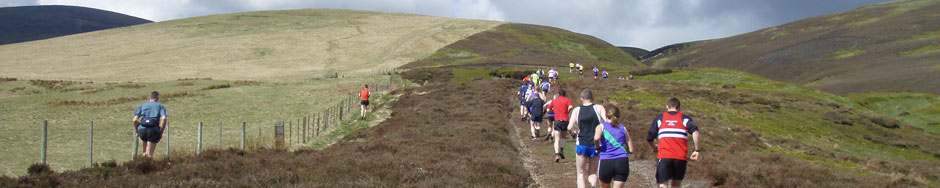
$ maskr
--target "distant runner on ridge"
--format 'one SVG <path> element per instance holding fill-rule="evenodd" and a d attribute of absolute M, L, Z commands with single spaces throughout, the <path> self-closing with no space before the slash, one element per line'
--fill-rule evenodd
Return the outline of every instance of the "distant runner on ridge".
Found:
<path fill-rule="evenodd" d="M 368 89 L 368 85 L 366 84 L 363 89 L 360 90 L 359 95 L 361 102 L 360 120 L 365 120 L 366 118 L 366 114 L 368 110 L 368 106 L 370 105 L 369 99 L 371 94 L 371 90 Z"/>

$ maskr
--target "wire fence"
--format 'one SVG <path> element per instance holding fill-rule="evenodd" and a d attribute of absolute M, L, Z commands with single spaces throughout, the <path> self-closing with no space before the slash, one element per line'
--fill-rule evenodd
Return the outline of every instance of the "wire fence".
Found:
<path fill-rule="evenodd" d="M 342 125 L 354 121 L 360 114 L 359 110 L 360 100 L 358 93 L 341 96 L 340 99 L 328 105 L 323 110 L 313 110 L 300 117 L 286 118 L 273 118 L 265 120 L 240 121 L 200 122 L 196 120 L 168 120 L 162 137 L 154 153 L 154 157 L 166 157 L 198 154 L 207 149 L 239 148 L 244 149 L 267 148 L 292 149 L 305 146 Z M 11 158 L 29 157 L 34 152 L 39 153 L 38 163 L 48 164 L 50 160 L 60 157 L 65 159 L 55 163 L 60 165 L 80 163 L 82 155 L 87 155 L 87 166 L 94 166 L 96 158 L 120 159 L 120 153 L 126 152 L 127 159 L 132 159 L 142 154 L 143 147 L 136 135 L 136 128 L 128 121 L 98 121 L 76 122 L 53 120 L 43 120 L 36 126 L 3 129 L 3 131 L 14 132 L 13 136 L 0 140 L 6 144 L 13 142 L 28 146 L 40 146 L 34 149 L 22 149 L 32 147 L 14 147 L 14 150 L 28 150 L 26 151 L 13 151 Z M 393 88 L 393 82 L 396 78 L 396 74 L 389 74 L 388 80 L 377 83 L 368 83 L 376 98 Z M 51 151 L 68 151 L 68 153 L 56 152 L 57 156 L 49 155 Z M 81 145 L 86 145 L 88 152 L 80 152 Z M 79 135 L 86 135 L 87 146 L 81 139 Z"/>

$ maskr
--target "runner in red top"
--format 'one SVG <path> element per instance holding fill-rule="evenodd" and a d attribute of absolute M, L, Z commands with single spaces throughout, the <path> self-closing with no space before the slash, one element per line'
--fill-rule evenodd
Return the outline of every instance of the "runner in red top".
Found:
<path fill-rule="evenodd" d="M 552 135 L 554 136 L 554 140 L 555 162 L 559 162 L 560 159 L 564 159 L 563 151 L 563 147 L 565 136 L 563 135 L 567 134 L 568 121 L 570 117 L 570 110 L 573 108 L 572 103 L 566 96 L 566 91 L 563 89 L 559 89 L 558 93 L 556 98 L 552 101 L 548 108 L 555 113 L 555 118 Z"/>
<path fill-rule="evenodd" d="M 371 90 L 368 89 L 368 85 L 364 85 L 364 88 L 359 91 L 359 96 L 361 100 L 361 106 L 360 117 L 361 121 L 366 119 L 366 114 L 369 104 L 369 98 L 371 94 Z"/>
<path fill-rule="evenodd" d="M 666 104 L 667 112 L 665 112 L 654 120 L 648 132 L 647 141 L 657 154 L 657 169 L 656 178 L 660 188 L 667 188 L 667 182 L 671 180 L 672 187 L 680 187 L 685 174 L 686 168 L 688 151 L 687 150 L 688 136 L 691 132 L 695 148 L 693 153 L 688 158 L 694 161 L 699 160 L 699 136 L 698 127 L 690 117 L 683 115 L 680 111 L 680 101 L 676 98 L 670 98 Z M 653 140 L 659 138 L 658 146 Z"/>

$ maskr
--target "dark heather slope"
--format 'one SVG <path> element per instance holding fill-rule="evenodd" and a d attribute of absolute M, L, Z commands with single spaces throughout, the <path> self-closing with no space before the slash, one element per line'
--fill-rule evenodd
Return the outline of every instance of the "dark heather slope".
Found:
<path fill-rule="evenodd" d="M 940 0 L 909 0 L 872 5 L 840 13 L 805 19 L 740 35 L 698 43 L 679 52 L 647 60 L 668 67 L 720 67 L 745 71 L 776 80 L 795 83 L 838 94 L 874 91 L 909 91 L 940 94 L 940 26 Z"/>
<path fill-rule="evenodd" d="M 52 5 L 45 6 L 34 6 L 6 7 L 0 8 L 0 45 L 45 39 L 68 35 L 107 29 L 130 26 L 153 22 L 148 20 L 114 12 L 84 7 Z"/>

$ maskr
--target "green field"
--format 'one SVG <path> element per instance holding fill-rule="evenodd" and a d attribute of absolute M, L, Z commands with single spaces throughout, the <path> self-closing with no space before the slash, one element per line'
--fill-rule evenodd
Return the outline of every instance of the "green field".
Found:
<path fill-rule="evenodd" d="M 285 136 L 292 132 L 293 147 L 304 147 L 298 134 L 298 123 L 305 116 L 312 117 L 328 108 L 337 106 L 346 97 L 353 97 L 364 83 L 387 85 L 389 80 L 387 75 L 332 79 L 313 79 L 289 82 L 268 82 L 209 80 L 185 80 L 151 83 L 112 83 L 29 81 L 10 81 L 0 82 L 0 141 L 0 160 L 4 161 L 0 169 L 3 174 L 12 175 L 24 174 L 27 166 L 40 161 L 42 130 L 42 121 L 48 121 L 48 151 L 47 162 L 56 170 L 76 169 L 88 165 L 88 130 L 90 121 L 94 121 L 94 156 L 96 163 L 110 160 L 125 161 L 130 159 L 133 143 L 132 112 L 137 106 L 146 101 L 145 97 L 151 90 L 162 92 L 161 102 L 167 107 L 169 115 L 171 154 L 190 154 L 195 153 L 199 122 L 204 122 L 203 149 L 240 146 L 241 124 L 246 121 L 248 147 L 272 147 L 274 121 L 281 121 L 294 126 L 285 128 Z M 308 145 L 317 141 L 314 128 L 308 128 Z M 165 155 L 165 140 L 158 145 L 157 158 Z M 219 122 L 223 128 L 222 134 L 223 146 L 219 146 Z M 395 78 L 393 85 L 400 87 L 405 83 Z M 358 107 L 355 103 L 349 106 L 358 115 Z M 346 121 L 353 115 L 345 111 Z M 321 130 L 321 134 L 326 134 L 328 130 Z M 258 125 L 262 126 L 260 136 Z M 329 130 L 336 129 L 335 124 Z"/>

